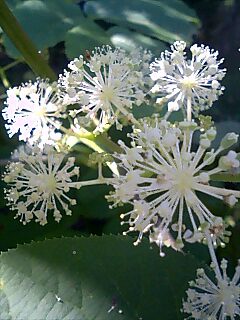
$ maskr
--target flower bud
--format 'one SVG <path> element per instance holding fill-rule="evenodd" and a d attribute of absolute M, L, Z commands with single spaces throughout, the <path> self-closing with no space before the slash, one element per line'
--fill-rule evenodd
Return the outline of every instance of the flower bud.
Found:
<path fill-rule="evenodd" d="M 215 139 L 216 136 L 216 132 L 217 133 L 215 128 L 210 128 L 210 129 L 206 131 L 206 135 L 209 140 L 211 140 L 211 141 Z"/>
<path fill-rule="evenodd" d="M 211 141 L 208 139 L 201 139 L 200 142 L 200 146 L 205 149 L 209 148 L 211 144 Z"/>
<path fill-rule="evenodd" d="M 226 149 L 226 148 L 230 148 L 233 144 L 237 143 L 239 135 L 236 135 L 238 134 L 231 132 L 233 133 L 227 133 L 223 139 L 222 140 L 220 144 L 221 148 Z"/>

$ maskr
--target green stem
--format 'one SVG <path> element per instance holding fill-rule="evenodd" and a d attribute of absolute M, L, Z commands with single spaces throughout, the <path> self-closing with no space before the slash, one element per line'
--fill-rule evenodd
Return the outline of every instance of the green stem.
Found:
<path fill-rule="evenodd" d="M 208 230 L 207 232 L 206 230 L 205 234 L 207 241 L 208 248 L 211 259 L 214 265 L 214 269 L 216 277 L 220 282 L 222 279 L 222 277 L 218 262 L 216 256 L 212 241 L 211 236 Z"/>
<path fill-rule="evenodd" d="M 93 150 L 99 153 L 110 152 L 110 153 L 115 152 L 122 152 L 121 148 L 113 142 L 107 137 L 103 136 L 98 136 L 93 140 L 92 140 L 84 138 L 79 138 L 80 143 L 81 142 Z M 114 162 L 107 162 L 107 164 L 110 169 L 114 174 L 119 175 L 118 169 L 116 163 Z"/>
<path fill-rule="evenodd" d="M 71 129 L 67 129 L 62 126 L 61 125 L 60 130 L 66 134 L 69 138 L 72 137 L 76 139 L 71 146 L 72 147 L 77 143 L 79 142 L 84 143 L 83 144 L 96 152 L 100 153 L 104 153 L 106 152 L 110 153 L 117 152 L 122 152 L 122 149 L 116 144 L 112 141 L 111 141 L 107 135 L 103 134 L 98 136 L 94 136 L 92 133 L 88 132 L 80 134 L 74 133 Z M 119 174 L 117 166 L 115 162 L 108 162 L 106 163 L 112 172 L 117 175 Z"/>
<path fill-rule="evenodd" d="M 80 155 L 75 156 L 75 163 L 80 165 L 81 164 L 87 167 L 89 167 L 89 156 L 85 153 L 80 153 Z"/>
<path fill-rule="evenodd" d="M 0 25 L 3 30 L 7 35 L 22 55 L 26 62 L 35 74 L 43 78 L 48 78 L 51 80 L 56 80 L 56 75 L 43 58 L 25 32 L 17 20 L 8 7 L 4 0 L 0 0 Z"/>
<path fill-rule="evenodd" d="M 104 152 L 109 152 L 114 153 L 112 152 L 122 153 L 123 151 L 120 147 L 120 146 L 115 143 L 111 140 L 110 139 L 106 134 L 101 134 L 103 135 L 99 135 L 94 138 L 94 142 L 98 145 L 106 151 Z"/>
<path fill-rule="evenodd" d="M 6 89 L 8 89 L 10 86 L 10 84 L 7 78 L 5 71 L 2 69 L 0 69 L 0 76 L 3 84 Z"/>
<path fill-rule="evenodd" d="M 79 138 L 79 141 L 87 146 L 93 150 L 99 153 L 102 153 L 106 151 L 102 148 L 93 140 L 88 139 L 84 138 Z"/>
<path fill-rule="evenodd" d="M 90 132 L 74 133 L 71 129 L 67 129 L 61 125 L 60 130 L 68 136 L 72 136 L 74 137 L 80 142 L 84 144 L 93 150 L 100 153 L 105 152 L 111 153 L 116 152 L 120 153 L 123 151 L 122 150 L 117 144 L 110 140 L 110 138 L 105 134 L 98 135 L 96 136 Z M 54 122 L 51 122 L 51 120 L 49 120 L 50 123 L 54 125 Z"/>
<path fill-rule="evenodd" d="M 105 135 L 101 135 L 91 138 L 87 138 L 79 136 L 78 138 L 80 142 L 81 142 L 93 150 L 100 153 L 105 152 L 109 153 L 118 152 L 122 153 L 122 149 L 116 144 L 112 141 Z"/>
<path fill-rule="evenodd" d="M 192 120 L 192 109 L 191 100 L 191 96 L 188 96 L 187 99 L 187 119 L 190 123 Z"/>
<path fill-rule="evenodd" d="M 227 173 L 217 173 L 219 174 L 215 174 L 211 175 L 211 180 L 213 181 L 230 182 L 236 183 L 240 182 L 240 173 L 235 174 Z"/>
<path fill-rule="evenodd" d="M 111 184 L 114 180 L 113 178 L 106 178 L 102 177 L 101 179 L 97 178 L 99 179 L 87 180 L 89 181 L 71 182 L 73 183 L 69 184 L 70 188 L 71 186 L 73 187 L 80 188 L 84 186 L 97 185 L 101 184 L 105 184 L 107 185 Z"/>
<path fill-rule="evenodd" d="M 1 68 L 5 71 L 5 72 L 10 69 L 14 67 L 16 65 L 20 63 L 22 63 L 25 61 L 21 58 L 20 58 L 16 60 Z"/>

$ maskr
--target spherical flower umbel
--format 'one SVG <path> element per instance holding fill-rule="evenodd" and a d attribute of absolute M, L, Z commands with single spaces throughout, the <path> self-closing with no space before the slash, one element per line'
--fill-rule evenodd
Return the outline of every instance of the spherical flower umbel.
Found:
<path fill-rule="evenodd" d="M 70 62 L 68 66 L 70 70 L 65 70 L 63 75 L 59 76 L 59 85 L 65 102 L 69 104 L 76 104 L 79 106 L 71 114 L 75 116 L 80 113 L 85 113 L 87 117 L 91 119 L 95 125 L 95 132 L 101 132 L 110 124 L 116 123 L 121 128 L 119 121 L 119 115 L 124 116 L 134 121 L 129 111 L 134 104 L 139 105 L 144 101 L 144 94 L 142 88 L 144 74 L 134 67 L 139 65 L 128 56 L 124 50 L 118 49 L 113 49 L 107 46 L 94 50 L 86 62 L 82 56 Z"/>
<path fill-rule="evenodd" d="M 152 79 L 156 82 L 152 90 L 161 97 L 157 99 L 157 103 L 163 103 L 168 102 L 168 112 L 175 111 L 182 108 L 185 115 L 187 115 L 187 119 L 191 121 L 191 113 L 197 114 L 200 111 L 207 109 L 212 106 L 213 102 L 218 99 L 218 96 L 222 94 L 224 88 L 221 86 L 220 82 L 226 73 L 226 69 L 220 69 L 219 66 L 223 61 L 223 59 L 217 60 L 218 52 L 210 49 L 208 46 L 194 44 L 190 48 L 190 56 L 189 59 L 186 50 L 186 43 L 182 41 L 176 41 L 171 47 L 171 51 L 167 50 L 161 54 L 161 57 L 156 59 L 150 66 L 152 72 L 151 75 Z"/>
<path fill-rule="evenodd" d="M 130 203 L 133 207 L 131 211 L 121 216 L 129 226 L 129 231 L 135 231 L 140 233 L 136 244 L 141 240 L 144 233 L 150 233 L 150 240 L 157 238 L 156 244 L 160 239 L 173 237 L 176 241 L 174 247 L 178 249 L 182 248 L 184 244 L 183 240 L 190 242 L 196 242 L 204 239 L 204 230 L 222 230 L 223 222 L 221 218 L 213 215 L 204 203 L 203 199 L 199 197 L 201 193 L 224 201 L 230 205 L 234 205 L 240 196 L 240 191 L 224 189 L 210 184 L 212 174 L 220 173 L 238 164 L 237 160 L 238 156 L 235 152 L 235 161 L 230 161 L 233 157 L 232 151 L 220 159 L 219 165 L 214 168 L 208 169 L 213 163 L 220 152 L 237 142 L 238 135 L 231 133 L 227 134 L 222 140 L 218 149 L 207 151 L 216 135 L 216 131 L 213 127 L 201 134 L 199 146 L 196 151 L 193 150 L 192 139 L 194 132 L 199 130 L 196 123 L 184 121 L 175 126 L 164 120 L 152 119 L 143 121 L 143 127 L 130 135 L 132 139 L 132 144 L 130 148 L 120 141 L 124 153 L 114 155 L 119 164 L 121 174 L 113 179 L 113 186 L 115 190 L 108 198 L 115 205 Z"/>
<path fill-rule="evenodd" d="M 49 211 L 53 212 L 54 219 L 59 222 L 62 216 L 60 210 L 64 211 L 68 215 L 72 215 L 68 205 L 75 205 L 76 201 L 68 197 L 67 194 L 74 185 L 72 180 L 79 175 L 79 168 L 74 166 L 74 158 L 71 157 L 64 161 L 65 155 L 61 153 L 57 153 L 51 146 L 45 146 L 43 151 L 36 147 L 32 149 L 23 149 L 18 152 L 18 161 L 10 163 L 7 167 L 4 176 L 4 181 L 10 186 L 5 191 L 7 201 L 12 210 L 17 211 L 16 217 L 20 217 L 21 222 L 25 224 L 29 222 L 33 219 L 43 225 L 47 224 L 47 218 Z"/>
<path fill-rule="evenodd" d="M 237 266 L 232 280 L 228 277 L 226 272 L 227 266 L 227 261 L 223 259 L 221 263 L 221 268 L 222 272 L 218 277 L 216 274 L 214 280 L 208 277 L 203 269 L 197 269 L 197 279 L 190 282 L 191 288 L 187 290 L 187 301 L 183 303 L 183 312 L 191 315 L 186 319 L 205 320 L 225 320 L 230 319 L 232 320 L 237 319 L 236 316 L 240 316 L 240 266 Z"/>
<path fill-rule="evenodd" d="M 26 141 L 30 144 L 38 144 L 41 148 L 45 144 L 52 144 L 59 139 L 60 134 L 55 131 L 56 127 L 60 127 L 59 119 L 63 114 L 65 108 L 62 103 L 62 99 L 58 95 L 56 84 L 50 84 L 48 80 L 44 80 L 38 79 L 35 83 L 29 82 L 22 85 L 22 86 L 11 88 L 7 91 L 7 99 L 5 103 L 5 107 L 2 112 L 4 118 L 7 122 L 5 126 L 10 137 L 19 132 L 20 133 L 19 138 L 21 140 Z"/>

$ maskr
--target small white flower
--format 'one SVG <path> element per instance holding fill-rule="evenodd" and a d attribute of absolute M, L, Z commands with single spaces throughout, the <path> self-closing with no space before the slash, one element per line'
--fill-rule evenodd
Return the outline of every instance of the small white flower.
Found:
<path fill-rule="evenodd" d="M 221 158 L 221 167 L 225 169 L 226 170 L 234 170 L 235 168 L 239 168 L 239 162 L 240 164 L 239 158 L 239 154 L 238 154 L 234 151 L 231 150 L 227 155 Z"/>
<path fill-rule="evenodd" d="M 143 80 L 142 87 L 144 92 L 149 93 L 149 92 L 152 87 L 154 83 L 150 75 L 151 71 L 150 70 L 150 65 L 153 59 L 153 55 L 151 51 L 146 49 L 141 48 L 143 47 L 138 47 L 131 51 L 129 54 L 131 60 L 134 65 L 134 70 L 139 71 L 143 74 Z"/>
<path fill-rule="evenodd" d="M 237 266 L 232 280 L 228 277 L 226 272 L 227 266 L 227 261 L 223 259 L 221 265 L 222 272 L 221 277 L 217 277 L 216 274 L 214 280 L 208 277 L 203 269 L 197 269 L 197 279 L 190 282 L 191 289 L 187 289 L 187 301 L 183 303 L 183 312 L 191 315 L 186 319 L 207 320 L 225 320 L 229 319 L 234 320 L 239 318 L 235 316 L 240 316 L 240 266 Z"/>
<path fill-rule="evenodd" d="M 59 86 L 62 91 L 63 97 L 68 104 L 78 104 L 75 114 L 82 112 L 86 113 L 86 116 L 93 120 L 96 126 L 95 132 L 101 132 L 108 124 L 116 123 L 120 129 L 121 127 L 118 120 L 120 116 L 131 117 L 130 110 L 134 104 L 139 105 L 144 101 L 144 93 L 142 89 L 144 74 L 138 68 L 139 63 L 126 54 L 124 50 L 118 49 L 113 49 L 106 45 L 105 47 L 99 48 L 92 52 L 89 60 L 85 61 L 82 56 L 70 62 L 68 66 L 70 71 L 65 70 L 63 75 L 60 75 L 59 82 Z"/>
<path fill-rule="evenodd" d="M 151 243 L 155 243 L 159 248 L 160 252 L 160 256 L 164 258 L 165 254 L 162 250 L 163 246 L 170 247 L 176 250 L 179 249 L 175 247 L 175 242 L 169 231 L 167 230 L 164 231 L 160 229 L 158 225 L 155 226 L 157 227 L 153 227 L 153 231 L 150 232 L 149 238 L 149 242 Z M 134 243 L 137 244 L 138 244 L 139 240 L 138 240 Z M 160 221 L 159 222 L 160 224 Z"/>
<path fill-rule="evenodd" d="M 209 235 L 214 247 L 217 248 L 215 247 L 221 246 L 223 249 L 229 241 L 229 237 L 231 236 L 231 231 L 227 230 L 227 227 L 230 226 L 221 219 L 223 218 L 219 218 L 215 220 L 214 224 L 209 227 Z M 202 234 L 202 238 L 204 243 L 208 244 L 208 240 L 204 234 L 205 233 L 200 233 Z M 226 200 L 226 198 L 225 201 L 226 202 L 231 206 L 233 206 L 228 202 Z M 235 201 L 233 205 L 237 204 L 236 203 Z"/>
<path fill-rule="evenodd" d="M 171 112 L 183 108 L 184 114 L 187 115 L 187 119 L 191 121 L 191 114 L 192 112 L 196 114 L 200 111 L 207 109 L 212 106 L 213 102 L 218 99 L 218 96 L 222 94 L 224 88 L 219 84 L 226 72 L 226 69 L 219 69 L 219 65 L 223 62 L 223 59 L 217 61 L 218 52 L 210 49 L 206 46 L 198 46 L 195 44 L 190 47 L 191 57 L 189 60 L 185 50 L 186 48 L 186 43 L 182 41 L 176 41 L 171 47 L 171 51 L 166 51 L 162 53 L 160 58 L 156 59 L 150 66 L 152 72 L 151 75 L 152 79 L 156 82 L 151 91 L 158 94 L 163 98 L 157 100 L 158 103 L 164 103 L 168 101 L 168 111 Z"/>
<path fill-rule="evenodd" d="M 9 184 L 9 188 L 5 190 L 6 198 L 11 209 L 17 211 L 16 217 L 20 216 L 21 221 L 24 225 L 34 219 L 42 225 L 47 224 L 47 216 L 49 211 L 53 212 L 54 219 L 59 222 L 62 216 L 60 212 L 61 208 L 67 215 L 71 215 L 71 211 L 68 206 L 76 204 L 76 201 L 70 198 L 66 195 L 70 189 L 75 186 L 71 179 L 79 175 L 79 168 L 74 166 L 74 158 L 69 158 L 64 162 L 65 155 L 61 153 L 57 153 L 51 146 L 45 146 L 43 151 L 36 147 L 32 149 L 23 149 L 18 152 L 18 161 L 10 163 L 7 167 L 4 176 L 4 181 Z"/>
<path fill-rule="evenodd" d="M 7 92 L 7 99 L 5 103 L 6 107 L 2 110 L 3 117 L 7 122 L 5 126 L 10 137 L 19 132 L 20 132 L 19 139 L 27 142 L 31 144 L 37 143 L 42 148 L 44 144 L 52 144 L 61 137 L 60 133 L 57 133 L 55 129 L 60 126 L 58 118 L 62 116 L 62 113 L 65 109 L 59 96 L 58 95 L 56 84 L 50 84 L 49 81 L 39 79 L 33 83 L 30 82 L 26 83 L 19 87 L 10 88 Z"/>
<path fill-rule="evenodd" d="M 221 242 L 226 235 L 223 229 L 223 222 L 220 217 L 216 217 L 212 214 L 198 195 L 202 193 L 229 203 L 234 204 L 240 196 L 240 191 L 224 189 L 210 184 L 211 175 L 225 171 L 220 165 L 208 170 L 209 165 L 213 163 L 220 152 L 237 142 L 238 135 L 232 133 L 224 136 L 218 149 L 207 152 L 216 134 L 216 130 L 212 128 L 200 135 L 200 143 L 196 152 L 192 144 L 193 133 L 200 130 L 195 122 L 180 122 L 178 126 L 173 125 L 165 120 L 160 121 L 151 119 L 143 122 L 143 128 L 131 134 L 132 146 L 128 148 L 123 142 L 119 142 L 125 153 L 114 155 L 119 163 L 121 175 L 115 177 L 112 184 L 115 190 L 108 198 L 116 205 L 129 202 L 133 207 L 131 211 L 121 216 L 129 226 L 129 231 L 135 231 L 139 232 L 138 244 L 145 232 L 156 233 L 156 229 L 160 230 L 161 236 L 168 234 L 177 240 L 173 247 L 180 249 L 184 246 L 183 241 L 194 242 L 203 240 L 204 230 L 211 228 L 210 232 L 215 238 L 220 237 Z M 191 229 L 186 229 L 186 225 L 191 225 Z M 218 229 L 219 233 L 214 234 Z"/>

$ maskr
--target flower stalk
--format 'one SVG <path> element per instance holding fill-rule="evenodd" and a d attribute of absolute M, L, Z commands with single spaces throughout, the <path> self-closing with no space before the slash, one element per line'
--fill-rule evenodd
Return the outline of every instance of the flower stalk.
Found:
<path fill-rule="evenodd" d="M 22 55 L 26 62 L 36 75 L 47 78 L 51 80 L 56 80 L 56 76 L 52 69 L 49 66 L 37 49 L 15 17 L 10 10 L 4 0 L 0 0 L 0 25 L 3 30 L 7 35 Z"/>

